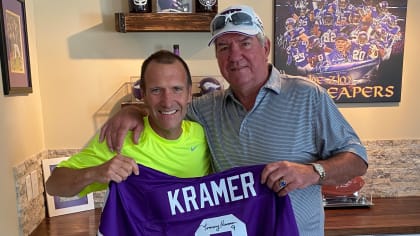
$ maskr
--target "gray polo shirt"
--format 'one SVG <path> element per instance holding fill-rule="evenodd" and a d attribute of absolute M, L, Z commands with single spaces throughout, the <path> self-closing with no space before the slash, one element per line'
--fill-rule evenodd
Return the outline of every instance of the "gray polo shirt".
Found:
<path fill-rule="evenodd" d="M 335 154 L 347 151 L 355 153 L 367 162 L 367 156 L 366 151 L 355 132 L 339 111 L 335 104 L 323 88 L 303 77 L 299 77 L 282 74 L 275 68 L 269 65 L 271 71 L 269 79 L 260 91 L 253 108 L 248 112 L 233 95 L 230 89 L 222 92 L 216 92 L 193 100 L 187 117 L 200 123 L 204 126 L 213 159 L 213 165 L 216 171 L 223 171 L 233 167 L 268 163 L 284 160 L 301 163 L 309 163 L 321 159 L 326 159 Z M 314 185 L 309 187 L 289 193 L 292 203 L 299 229 L 300 235 L 311 235 L 318 236 L 324 234 L 324 214 L 322 201 L 321 186 Z"/>

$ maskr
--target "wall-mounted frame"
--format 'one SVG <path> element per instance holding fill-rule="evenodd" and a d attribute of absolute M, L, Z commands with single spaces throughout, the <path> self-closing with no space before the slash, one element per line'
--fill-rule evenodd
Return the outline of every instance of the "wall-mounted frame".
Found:
<path fill-rule="evenodd" d="M 94 209 L 94 205 L 93 192 L 83 197 L 76 196 L 72 197 L 64 197 L 52 196 L 46 193 L 48 213 L 49 217 L 67 214 L 89 210 Z M 60 162 L 69 158 L 70 157 L 61 157 L 59 158 L 42 159 L 42 162 L 44 178 L 44 186 L 46 181 L 50 176 L 53 170 Z"/>
<path fill-rule="evenodd" d="M 288 74 L 303 76 L 325 88 L 332 99 L 337 103 L 399 102 L 401 98 L 402 76 L 407 0 L 369 1 L 356 0 L 336 1 L 292 0 L 274 0 L 275 7 L 274 12 L 274 66 Z"/>
<path fill-rule="evenodd" d="M 32 92 L 32 87 L 29 55 L 27 31 L 25 7 L 25 3 L 24 0 L 0 0 L 0 8 L 1 12 L 0 21 L 0 51 L 4 95 L 14 95 L 27 94 Z"/>

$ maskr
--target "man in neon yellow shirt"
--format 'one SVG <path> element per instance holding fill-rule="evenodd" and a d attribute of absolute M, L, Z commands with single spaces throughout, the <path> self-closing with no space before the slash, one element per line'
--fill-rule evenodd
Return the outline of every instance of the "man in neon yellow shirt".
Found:
<path fill-rule="evenodd" d="M 121 153 L 116 154 L 110 151 L 105 143 L 100 143 L 97 135 L 81 152 L 62 162 L 54 169 L 46 184 L 46 189 L 49 194 L 67 197 L 77 195 L 83 196 L 91 192 L 107 189 L 109 181 L 119 182 L 123 181 L 131 174 L 140 175 L 137 163 L 171 175 L 183 178 L 204 176 L 210 173 L 210 156 L 203 128 L 199 123 L 183 120 L 186 114 L 188 105 L 192 98 L 192 83 L 189 68 L 183 59 L 169 51 L 162 50 L 153 54 L 144 61 L 141 72 L 141 86 L 144 96 L 144 100 L 150 115 L 144 118 L 145 128 L 138 144 L 133 143 L 132 133 L 127 133 Z"/>

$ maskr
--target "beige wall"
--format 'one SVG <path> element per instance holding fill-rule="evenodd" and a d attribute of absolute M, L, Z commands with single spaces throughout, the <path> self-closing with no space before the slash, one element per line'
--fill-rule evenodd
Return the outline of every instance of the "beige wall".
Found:
<path fill-rule="evenodd" d="M 46 0 L 37 0 L 35 5 L 33 1 L 26 1 L 27 8 L 33 87 L 35 92 L 27 96 L 5 97 L 0 95 L 0 108 L 2 112 L 0 119 L 0 186 L 2 194 L 0 205 L 0 227 L 3 235 L 17 235 L 16 202 L 12 168 L 30 156 L 47 149 L 81 148 L 107 118 L 107 113 L 102 113 L 101 108 L 123 83 L 129 81 L 129 76 L 138 75 L 142 60 L 155 50 L 163 48 L 171 49 L 173 44 L 180 44 L 181 53 L 190 65 L 193 75 L 219 74 L 212 49 L 205 46 L 210 33 L 117 33 L 114 29 L 114 12 L 127 11 L 127 1 L 89 0 L 74 0 L 70 2 Z M 403 77 L 402 98 L 400 103 L 386 104 L 340 105 L 341 110 L 360 135 L 363 140 L 390 139 L 420 139 L 420 108 L 417 95 L 420 84 L 418 77 L 418 56 L 420 52 L 420 46 L 416 41 L 420 36 L 420 31 L 416 25 L 420 20 L 420 1 L 409 0 Z M 272 38 L 272 24 L 273 14 L 272 1 L 243 0 L 245 1 L 219 1 L 219 9 L 228 5 L 240 3 L 253 6 L 264 21 L 268 36 Z"/>
<path fill-rule="evenodd" d="M 0 108 L 1 112 L 0 119 L 0 186 L 1 192 L 0 209 L 0 227 L 2 235 L 18 235 L 18 229 L 16 195 L 14 180 L 12 169 L 16 164 L 23 162 L 25 158 L 39 152 L 45 148 L 43 119 L 37 65 L 37 52 L 35 38 L 35 25 L 32 1 L 26 1 L 27 8 L 28 28 L 31 57 L 32 79 L 34 92 L 26 96 L 17 96 L 7 97 L 0 95 Z M 3 86 L 1 83 L 0 88 L 1 95 L 3 93 Z"/>

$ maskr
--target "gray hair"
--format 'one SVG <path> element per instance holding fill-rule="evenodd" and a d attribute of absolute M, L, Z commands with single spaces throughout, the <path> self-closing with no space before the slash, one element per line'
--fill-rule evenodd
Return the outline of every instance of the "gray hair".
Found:
<path fill-rule="evenodd" d="M 257 38 L 257 39 L 262 46 L 264 46 L 267 40 L 267 38 L 263 32 L 260 32 L 254 36 L 258 37 Z M 215 46 L 215 50 L 216 48 L 216 43 L 214 44 Z M 217 40 L 217 39 L 218 38 L 214 39 Z"/>
<path fill-rule="evenodd" d="M 261 45 L 264 46 L 266 42 L 267 38 L 264 33 L 261 32 L 256 35 L 256 36 Z"/>

